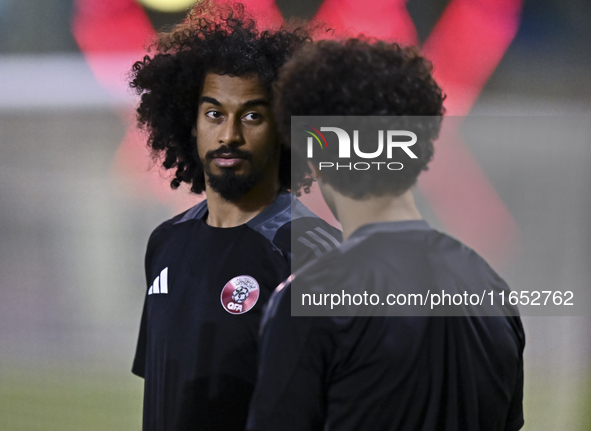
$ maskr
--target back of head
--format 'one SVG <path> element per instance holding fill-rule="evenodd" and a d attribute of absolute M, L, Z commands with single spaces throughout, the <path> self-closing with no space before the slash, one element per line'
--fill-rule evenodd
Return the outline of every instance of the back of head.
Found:
<path fill-rule="evenodd" d="M 432 76 L 432 65 L 413 47 L 402 47 L 397 44 L 358 39 L 350 39 L 345 41 L 322 41 L 305 47 L 293 56 L 282 69 L 276 84 L 275 111 L 281 137 L 289 142 L 291 130 L 291 116 L 399 116 L 398 127 L 412 122 L 419 140 L 411 149 L 418 158 L 405 160 L 403 169 L 395 171 L 382 169 L 378 171 L 348 172 L 332 170 L 322 171 L 322 179 L 344 195 L 359 199 L 371 195 L 398 195 L 409 189 L 416 181 L 421 171 L 426 169 L 433 155 L 433 142 L 438 135 L 444 110 L 443 103 L 445 96 Z M 303 162 L 305 146 L 292 144 L 292 154 Z M 292 166 L 292 170 L 308 170 L 305 162 Z M 328 157 L 337 158 L 334 153 L 321 152 L 324 161 Z M 314 162 L 321 155 L 317 152 Z M 296 171 L 293 175 L 302 175 Z"/>

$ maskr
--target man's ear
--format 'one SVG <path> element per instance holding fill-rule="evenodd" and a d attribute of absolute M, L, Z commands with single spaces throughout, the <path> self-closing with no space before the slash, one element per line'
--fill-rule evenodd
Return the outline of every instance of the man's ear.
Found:
<path fill-rule="evenodd" d="M 321 172 L 315 164 L 310 161 L 307 161 L 308 166 L 312 172 L 313 177 L 318 181 L 322 179 L 322 174 Z"/>

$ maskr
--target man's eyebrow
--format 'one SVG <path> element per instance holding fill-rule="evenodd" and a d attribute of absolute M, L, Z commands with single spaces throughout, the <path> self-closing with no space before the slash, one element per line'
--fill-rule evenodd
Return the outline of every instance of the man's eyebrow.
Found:
<path fill-rule="evenodd" d="M 200 99 L 199 104 L 208 103 L 218 106 L 221 106 L 221 103 L 217 100 L 214 98 L 206 96 L 202 96 Z"/>
<path fill-rule="evenodd" d="M 267 106 L 269 105 L 269 101 L 267 99 L 261 98 L 259 99 L 250 100 L 246 102 L 245 102 L 243 106 L 248 107 L 252 106 L 261 105 Z"/>
<path fill-rule="evenodd" d="M 243 104 L 244 107 L 248 107 L 260 105 L 267 106 L 269 105 L 269 101 L 267 99 L 263 98 L 258 98 L 260 99 L 255 99 L 247 101 Z M 208 103 L 218 106 L 222 105 L 217 99 L 207 96 L 202 96 L 200 99 L 199 104 Z"/>

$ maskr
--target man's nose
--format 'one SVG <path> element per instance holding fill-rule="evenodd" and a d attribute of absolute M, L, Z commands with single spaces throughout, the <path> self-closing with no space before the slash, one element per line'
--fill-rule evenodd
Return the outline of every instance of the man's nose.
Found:
<path fill-rule="evenodd" d="M 219 139 L 219 144 L 234 145 L 242 145 L 244 142 L 244 138 L 242 132 L 242 127 L 241 123 L 240 118 L 235 118 L 231 115 L 221 126 L 222 128 L 220 132 Z"/>

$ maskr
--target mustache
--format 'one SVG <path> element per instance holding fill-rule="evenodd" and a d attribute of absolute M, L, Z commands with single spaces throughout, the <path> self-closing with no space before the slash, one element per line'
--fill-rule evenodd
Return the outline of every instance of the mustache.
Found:
<path fill-rule="evenodd" d="M 215 150 L 210 151 L 206 153 L 205 158 L 207 161 L 211 161 L 212 159 L 220 157 L 233 158 L 237 158 L 244 159 L 248 161 L 252 161 L 252 155 L 250 152 L 242 150 L 238 148 L 233 148 L 226 145 L 222 145 L 222 146 Z"/>

